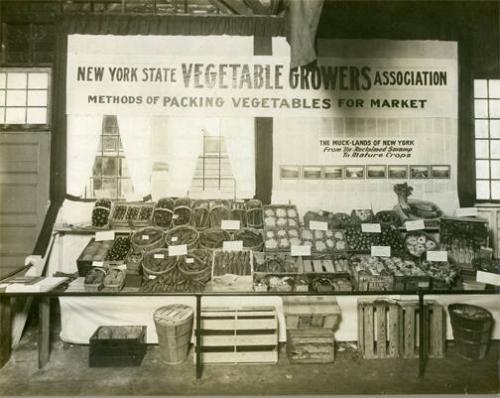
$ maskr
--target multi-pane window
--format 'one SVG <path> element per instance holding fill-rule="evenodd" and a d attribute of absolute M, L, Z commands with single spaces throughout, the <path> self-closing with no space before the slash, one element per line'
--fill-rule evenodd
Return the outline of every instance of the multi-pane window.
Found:
<path fill-rule="evenodd" d="M 13 125 L 38 125 L 47 126 L 49 123 L 50 70 L 37 68 L 0 68 L 0 124 Z"/>
<path fill-rule="evenodd" d="M 103 116 L 102 133 L 99 140 L 98 152 L 94 163 L 92 176 L 87 187 L 86 197 L 94 198 L 124 198 L 126 194 L 134 192 L 124 153 L 120 137 L 117 117 L 113 115 Z"/>
<path fill-rule="evenodd" d="M 476 184 L 476 199 L 481 200 L 485 200 L 496 201 L 500 200 L 500 80 L 496 79 L 482 79 L 474 81 L 474 104 L 475 126 L 475 154 Z"/>
<path fill-rule="evenodd" d="M 190 191 L 190 195 L 195 196 L 203 194 L 212 194 L 213 197 L 233 197 L 235 189 L 235 181 L 233 176 L 224 138 L 219 131 L 214 132 L 203 129 L 203 152 L 199 157 L 197 161 L 195 172 Z"/>

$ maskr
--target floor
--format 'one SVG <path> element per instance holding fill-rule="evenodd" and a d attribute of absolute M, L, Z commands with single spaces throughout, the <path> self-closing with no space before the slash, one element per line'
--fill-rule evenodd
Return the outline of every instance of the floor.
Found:
<path fill-rule="evenodd" d="M 338 344 L 335 362 L 330 364 L 290 364 L 282 346 L 278 364 L 242 365 L 205 365 L 202 380 L 196 380 L 192 354 L 181 365 L 167 365 L 161 362 L 158 346 L 149 345 L 141 367 L 115 368 L 88 368 L 88 346 L 65 344 L 58 339 L 57 327 L 53 327 L 51 360 L 43 370 L 37 368 L 37 335 L 36 322 L 31 320 L 20 344 L 15 350 L 9 362 L 0 371 L 0 395 L 211 395 L 262 395 L 361 394 L 493 394 L 499 392 L 499 355 L 500 341 L 493 342 L 485 360 L 475 362 L 466 360 L 458 356 L 453 346 L 449 344 L 446 359 L 429 359 L 424 379 L 417 378 L 418 362 L 413 359 L 363 360 L 352 343 Z M 57 318 L 52 321 L 57 324 Z"/>

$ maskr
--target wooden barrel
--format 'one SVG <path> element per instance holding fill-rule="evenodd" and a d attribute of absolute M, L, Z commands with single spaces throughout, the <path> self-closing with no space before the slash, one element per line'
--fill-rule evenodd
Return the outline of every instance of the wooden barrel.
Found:
<path fill-rule="evenodd" d="M 160 353 L 162 361 L 168 364 L 178 364 L 183 362 L 186 358 L 188 353 L 192 332 L 194 313 L 191 307 L 181 304 L 174 304 L 158 308 L 154 313 L 154 318 L 160 349 Z"/>

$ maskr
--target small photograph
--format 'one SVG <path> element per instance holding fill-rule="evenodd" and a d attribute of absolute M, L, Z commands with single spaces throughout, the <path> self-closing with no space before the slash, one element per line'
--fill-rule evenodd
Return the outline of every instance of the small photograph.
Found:
<path fill-rule="evenodd" d="M 366 170 L 367 178 L 370 179 L 383 179 L 387 178 L 387 167 L 384 165 L 368 165 L 366 166 Z"/>
<path fill-rule="evenodd" d="M 410 166 L 410 178 L 413 179 L 428 179 L 429 177 L 429 166 L 417 165 L 412 165 L 414 166 Z"/>
<path fill-rule="evenodd" d="M 303 166 L 303 178 L 306 179 L 321 179 L 322 173 L 322 167 L 320 166 Z"/>
<path fill-rule="evenodd" d="M 432 165 L 431 168 L 431 178 L 438 179 L 450 179 L 451 177 L 451 166 L 449 165 Z"/>
<path fill-rule="evenodd" d="M 388 177 L 391 179 L 408 179 L 408 166 L 406 165 L 389 165 L 388 168 Z"/>
<path fill-rule="evenodd" d="M 364 179 L 365 166 L 345 166 L 344 171 L 345 169 L 345 178 L 348 179 Z"/>
<path fill-rule="evenodd" d="M 280 179 L 299 179 L 300 177 L 300 166 L 280 166 Z"/>
<path fill-rule="evenodd" d="M 342 179 L 343 177 L 343 166 L 327 166 L 323 168 L 324 176 L 325 179 Z"/>

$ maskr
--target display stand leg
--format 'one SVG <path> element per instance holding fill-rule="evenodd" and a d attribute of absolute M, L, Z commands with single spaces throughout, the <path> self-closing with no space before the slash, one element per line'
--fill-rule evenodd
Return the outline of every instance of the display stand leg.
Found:
<path fill-rule="evenodd" d="M 50 354 L 50 297 L 40 297 L 39 306 L 39 320 L 38 343 L 38 354 L 39 352 L 38 365 L 39 369 L 43 368 L 47 364 L 49 360 Z"/>
<path fill-rule="evenodd" d="M 195 332 L 196 338 L 196 345 L 195 349 L 196 361 L 196 379 L 200 379 L 202 375 L 201 349 L 201 295 L 197 294 L 196 297 L 196 328 Z"/>
<path fill-rule="evenodd" d="M 12 341 L 12 332 L 11 309 L 11 297 L 2 295 L 0 298 L 0 369 L 7 363 L 10 358 Z"/>
<path fill-rule="evenodd" d="M 419 370 L 418 374 L 419 378 L 423 377 L 425 372 L 426 358 L 425 324 L 425 316 L 424 311 L 425 313 L 424 304 L 424 293 L 420 290 L 418 291 L 419 311 Z"/>

